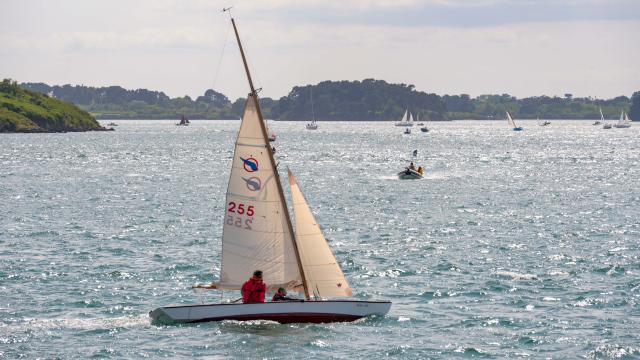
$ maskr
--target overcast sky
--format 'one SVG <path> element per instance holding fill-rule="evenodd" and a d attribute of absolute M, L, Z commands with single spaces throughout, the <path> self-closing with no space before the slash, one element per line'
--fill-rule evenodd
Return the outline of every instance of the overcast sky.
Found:
<path fill-rule="evenodd" d="M 286 95 L 294 85 L 315 84 L 324 80 L 358 80 L 374 78 L 396 83 L 414 84 L 418 90 L 440 94 L 468 94 L 507 93 L 517 96 L 572 94 L 605 98 L 631 94 L 640 89 L 640 0 L 308 0 L 233 1 L 203 0 L 0 0 L 0 77 L 26 82 L 45 82 L 51 84 L 118 85 L 128 88 L 145 88 L 164 91 L 172 97 L 186 95 L 197 96 L 212 87 L 233 99 L 249 92 L 228 17 L 219 10 L 230 5 L 250 60 L 256 86 L 264 88 L 261 95 L 277 98 Z"/>

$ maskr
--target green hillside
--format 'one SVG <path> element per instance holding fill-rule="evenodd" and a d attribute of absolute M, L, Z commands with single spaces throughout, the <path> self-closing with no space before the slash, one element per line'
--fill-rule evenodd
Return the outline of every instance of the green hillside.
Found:
<path fill-rule="evenodd" d="M 69 103 L 55 99 L 46 95 L 19 88 L 16 82 L 5 79 L 0 84 L 0 132 L 70 132 L 100 130 L 105 130 L 90 114 Z"/>

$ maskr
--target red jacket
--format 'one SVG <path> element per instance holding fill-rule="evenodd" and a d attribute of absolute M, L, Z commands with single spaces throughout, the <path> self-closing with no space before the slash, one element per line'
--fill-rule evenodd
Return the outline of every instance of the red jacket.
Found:
<path fill-rule="evenodd" d="M 251 278 L 244 283 L 241 289 L 243 303 L 263 303 L 265 298 L 266 286 L 262 280 L 258 281 Z"/>

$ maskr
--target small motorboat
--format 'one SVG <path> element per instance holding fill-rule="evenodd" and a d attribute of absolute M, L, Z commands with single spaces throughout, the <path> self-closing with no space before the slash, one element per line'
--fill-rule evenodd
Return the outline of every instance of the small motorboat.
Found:
<path fill-rule="evenodd" d="M 425 133 L 430 131 L 429 130 L 427 127 L 423 127 L 419 129 L 421 130 L 420 131 Z"/>
<path fill-rule="evenodd" d="M 311 123 L 307 123 L 306 125 L 306 129 L 309 130 L 317 130 L 318 128 L 318 126 L 314 119 Z"/>
<path fill-rule="evenodd" d="M 277 141 L 276 140 L 276 135 L 275 133 L 271 133 L 268 140 L 271 142 Z"/>
<path fill-rule="evenodd" d="M 399 179 L 404 179 L 402 180 L 411 179 L 421 179 L 423 178 L 423 174 L 415 170 L 414 170 L 407 168 L 397 174 Z"/>
<path fill-rule="evenodd" d="M 602 128 L 605 129 L 611 129 L 612 127 L 612 125 L 607 123 L 603 124 Z"/>
<path fill-rule="evenodd" d="M 111 122 L 106 125 L 108 126 L 112 126 L 113 127 L 114 126 L 118 126 L 118 124 L 113 122 Z"/>
<path fill-rule="evenodd" d="M 411 129 L 409 128 L 405 128 L 405 131 L 402 133 L 406 135 L 411 134 Z"/>
<path fill-rule="evenodd" d="M 601 124 L 601 122 L 599 121 L 595 121 L 592 125 L 596 126 Z"/>

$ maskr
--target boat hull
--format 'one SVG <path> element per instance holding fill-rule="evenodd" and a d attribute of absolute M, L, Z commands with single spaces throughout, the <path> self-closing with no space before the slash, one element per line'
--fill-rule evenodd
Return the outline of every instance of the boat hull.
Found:
<path fill-rule="evenodd" d="M 630 128 L 630 125 L 628 124 L 615 124 L 617 125 L 613 125 L 613 127 L 618 128 Z"/>
<path fill-rule="evenodd" d="M 515 131 L 521 131 L 524 129 L 521 127 L 516 127 L 511 130 Z"/>
<path fill-rule="evenodd" d="M 400 179 L 421 179 L 424 177 L 419 172 L 412 170 L 407 169 L 402 171 L 397 174 L 399 178 Z"/>
<path fill-rule="evenodd" d="M 154 310 L 149 313 L 153 323 L 160 324 L 185 323 L 192 323 L 231 320 L 241 321 L 260 320 L 274 321 L 280 323 L 314 323 L 347 322 L 373 315 L 385 315 L 391 307 L 391 302 L 385 301 L 350 301 L 346 300 L 320 301 L 301 301 L 272 302 L 252 304 L 212 304 L 162 307 Z"/>

